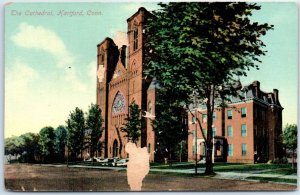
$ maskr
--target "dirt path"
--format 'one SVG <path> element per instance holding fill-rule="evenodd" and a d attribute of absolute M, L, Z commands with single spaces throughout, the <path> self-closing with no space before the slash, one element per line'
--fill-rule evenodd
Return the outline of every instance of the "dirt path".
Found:
<path fill-rule="evenodd" d="M 77 168 L 57 167 L 46 167 L 34 165 L 14 164 L 16 165 L 5 165 L 5 185 L 7 190 L 14 191 L 85 191 L 129 191 L 129 187 L 127 183 L 126 173 L 108 170 L 101 170 Z M 297 186 L 293 185 L 287 185 L 267 183 L 262 183 L 245 181 L 216 179 L 187 176 L 159 175 L 160 174 L 148 174 L 143 183 L 142 190 L 145 191 L 234 191 L 238 190 L 247 191 L 254 191 L 295 190 Z"/>

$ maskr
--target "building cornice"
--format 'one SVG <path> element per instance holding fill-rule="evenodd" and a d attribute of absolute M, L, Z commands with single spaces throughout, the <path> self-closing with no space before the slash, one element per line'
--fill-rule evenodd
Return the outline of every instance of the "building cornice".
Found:
<path fill-rule="evenodd" d="M 249 103 L 251 102 L 258 103 L 263 106 L 268 107 L 275 107 L 279 109 L 282 109 L 283 111 L 284 108 L 278 105 L 274 104 L 270 104 L 258 98 L 254 97 L 252 98 L 246 98 L 245 100 L 237 101 L 229 103 L 227 104 L 230 105 L 235 105 Z M 200 106 L 200 111 L 203 111 L 208 110 L 206 108 L 204 109 L 203 110 Z M 193 112 L 195 112 L 195 108 L 194 108 L 190 110 Z M 220 105 L 218 104 L 216 104 L 215 107 L 215 109 Z M 199 110 L 199 107 L 198 108 Z"/>

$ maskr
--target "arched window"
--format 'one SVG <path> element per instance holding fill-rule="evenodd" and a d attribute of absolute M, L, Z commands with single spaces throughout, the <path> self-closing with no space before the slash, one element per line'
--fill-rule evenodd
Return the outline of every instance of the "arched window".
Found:
<path fill-rule="evenodd" d="M 148 104 L 148 111 L 151 115 L 152 113 L 152 104 L 151 100 Z"/>
<path fill-rule="evenodd" d="M 151 144 L 149 142 L 148 147 L 148 153 L 152 152 L 151 151 Z"/>
<path fill-rule="evenodd" d="M 125 109 L 125 99 L 122 93 L 118 92 L 117 93 L 114 99 L 112 107 L 112 112 L 113 114 L 122 113 Z"/>
<path fill-rule="evenodd" d="M 113 157 L 118 157 L 118 151 L 119 147 L 118 149 L 118 143 L 116 139 L 115 139 L 113 143 Z"/>
<path fill-rule="evenodd" d="M 135 28 L 133 31 L 133 51 L 137 50 L 138 46 L 138 28 Z"/>

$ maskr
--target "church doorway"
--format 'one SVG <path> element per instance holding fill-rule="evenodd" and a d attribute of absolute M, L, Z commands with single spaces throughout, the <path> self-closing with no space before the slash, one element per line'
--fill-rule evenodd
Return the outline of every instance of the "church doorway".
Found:
<path fill-rule="evenodd" d="M 115 139 L 113 143 L 113 157 L 118 157 L 118 149 L 119 149 L 117 140 Z"/>

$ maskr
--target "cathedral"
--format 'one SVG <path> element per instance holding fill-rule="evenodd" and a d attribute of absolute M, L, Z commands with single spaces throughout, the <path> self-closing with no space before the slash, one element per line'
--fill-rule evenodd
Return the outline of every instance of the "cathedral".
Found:
<path fill-rule="evenodd" d="M 144 28 L 148 18 L 153 15 L 144 8 L 140 8 L 137 12 L 127 19 L 128 29 L 127 35 L 128 45 L 116 45 L 112 39 L 107 38 L 97 45 L 97 103 L 102 111 L 103 123 L 104 131 L 102 135 L 101 140 L 104 146 L 101 153 L 101 157 L 110 158 L 115 157 L 126 158 L 125 145 L 129 140 L 121 130 L 125 121 L 124 119 L 127 117 L 129 104 L 134 101 L 142 111 L 155 117 L 155 106 L 157 86 L 152 79 L 145 77 L 143 71 L 145 64 L 145 51 L 143 44 L 146 39 L 144 32 Z M 262 162 L 282 156 L 282 149 L 280 139 L 280 135 L 282 132 L 282 112 L 283 108 L 280 104 L 279 99 L 278 90 L 274 88 L 273 92 L 265 92 L 261 90 L 259 81 L 255 81 L 239 90 L 240 97 L 232 97 L 232 103 L 230 108 L 215 111 L 213 115 L 213 138 L 214 146 L 213 161 L 254 163 L 260 159 Z M 188 115 L 189 122 L 188 129 L 189 132 L 187 140 L 187 155 L 189 161 L 198 160 L 205 160 L 206 150 L 203 136 L 200 131 L 191 114 Z M 152 126 L 152 118 L 142 117 L 142 123 L 141 136 L 137 144 L 140 147 L 147 147 L 152 162 L 155 158 L 155 141 L 154 132 Z M 200 106 L 193 111 L 201 110 L 201 115 L 196 115 L 201 122 L 202 127 L 206 127 L 206 109 Z"/>
<path fill-rule="evenodd" d="M 104 146 L 103 156 L 108 158 L 115 157 L 125 158 L 127 156 L 125 152 L 125 145 L 128 141 L 121 129 L 127 116 L 129 104 L 134 101 L 138 105 L 140 109 L 154 115 L 155 109 L 155 89 L 156 87 L 153 81 L 144 77 L 143 71 L 145 51 L 143 49 L 144 36 L 143 31 L 145 23 L 151 15 L 145 8 L 141 8 L 133 15 L 127 19 L 128 29 L 128 46 L 117 46 L 112 39 L 107 38 L 97 45 L 97 103 L 102 111 L 102 115 L 104 119 L 104 133 L 101 139 Z M 154 133 L 151 124 L 151 119 L 142 117 L 142 124 L 141 137 L 138 142 L 138 146 L 143 147 L 147 147 L 150 154 L 150 159 L 154 161 Z"/>

